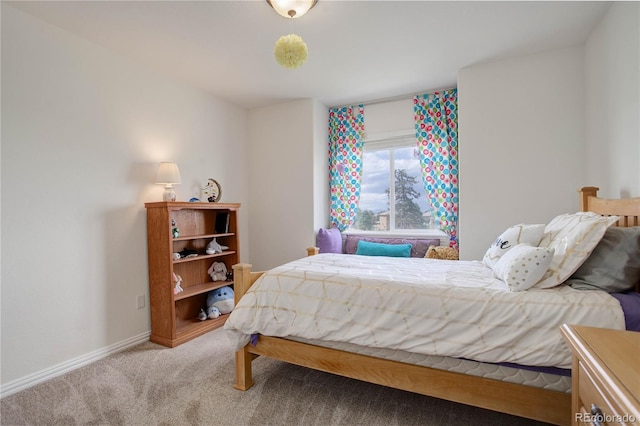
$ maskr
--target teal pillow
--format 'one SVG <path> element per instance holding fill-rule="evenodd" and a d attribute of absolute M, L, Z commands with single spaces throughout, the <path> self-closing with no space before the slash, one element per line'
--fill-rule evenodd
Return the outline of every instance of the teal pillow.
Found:
<path fill-rule="evenodd" d="M 410 257 L 412 246 L 411 244 L 391 244 L 377 243 L 360 240 L 357 246 L 356 255 L 380 256 L 397 257 Z"/>

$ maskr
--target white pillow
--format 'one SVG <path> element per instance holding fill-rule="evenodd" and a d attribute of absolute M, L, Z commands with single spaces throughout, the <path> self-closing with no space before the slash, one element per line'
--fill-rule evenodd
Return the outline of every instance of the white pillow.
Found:
<path fill-rule="evenodd" d="M 525 244 L 519 244 L 511 249 L 500 258 L 494 267 L 494 275 L 506 283 L 510 291 L 523 291 L 529 289 L 537 283 L 547 271 L 553 259 L 554 249 L 543 247 L 535 247 Z"/>
<path fill-rule="evenodd" d="M 543 235 L 545 228 L 545 224 L 519 224 L 511 227 L 502 233 L 488 249 L 483 258 L 485 265 L 493 269 L 498 260 L 513 247 L 519 244 L 528 244 L 534 246 L 538 245 Z"/>
<path fill-rule="evenodd" d="M 547 272 L 534 287 L 540 288 L 548 288 L 556 286 L 568 279 L 585 261 L 602 238 L 607 228 L 616 222 L 619 218 L 615 216 L 606 217 L 592 212 L 580 212 L 573 214 L 565 214 L 555 217 L 545 228 L 545 232 L 538 246 L 542 247 L 553 248 L 555 251 L 552 262 Z"/>

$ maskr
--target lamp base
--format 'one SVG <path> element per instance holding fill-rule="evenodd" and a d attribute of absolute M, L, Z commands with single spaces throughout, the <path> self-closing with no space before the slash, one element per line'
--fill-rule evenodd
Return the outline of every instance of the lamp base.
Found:
<path fill-rule="evenodd" d="M 172 187 L 166 187 L 164 192 L 163 195 L 163 201 L 176 201 L 176 194 Z"/>

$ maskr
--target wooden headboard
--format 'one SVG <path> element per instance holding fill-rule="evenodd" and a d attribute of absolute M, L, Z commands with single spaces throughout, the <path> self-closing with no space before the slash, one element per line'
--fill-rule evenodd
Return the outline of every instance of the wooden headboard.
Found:
<path fill-rule="evenodd" d="M 583 187 L 578 191 L 580 195 L 580 210 L 593 212 L 607 216 L 619 216 L 620 218 L 616 225 L 622 227 L 640 226 L 640 197 L 621 199 L 606 199 L 597 197 L 597 191 L 600 189 L 596 187 Z"/>

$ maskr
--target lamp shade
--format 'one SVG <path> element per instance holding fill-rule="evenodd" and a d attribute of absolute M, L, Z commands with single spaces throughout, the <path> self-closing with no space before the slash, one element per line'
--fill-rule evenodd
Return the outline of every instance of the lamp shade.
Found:
<path fill-rule="evenodd" d="M 289 18 L 297 18 L 307 13 L 317 2 L 317 0 L 266 0 L 273 9 L 279 14 L 284 17 Z"/>
<path fill-rule="evenodd" d="M 165 185 L 180 184 L 181 182 L 181 178 L 180 174 L 179 169 L 176 163 L 170 162 L 163 162 L 159 164 L 157 172 L 156 183 Z"/>

